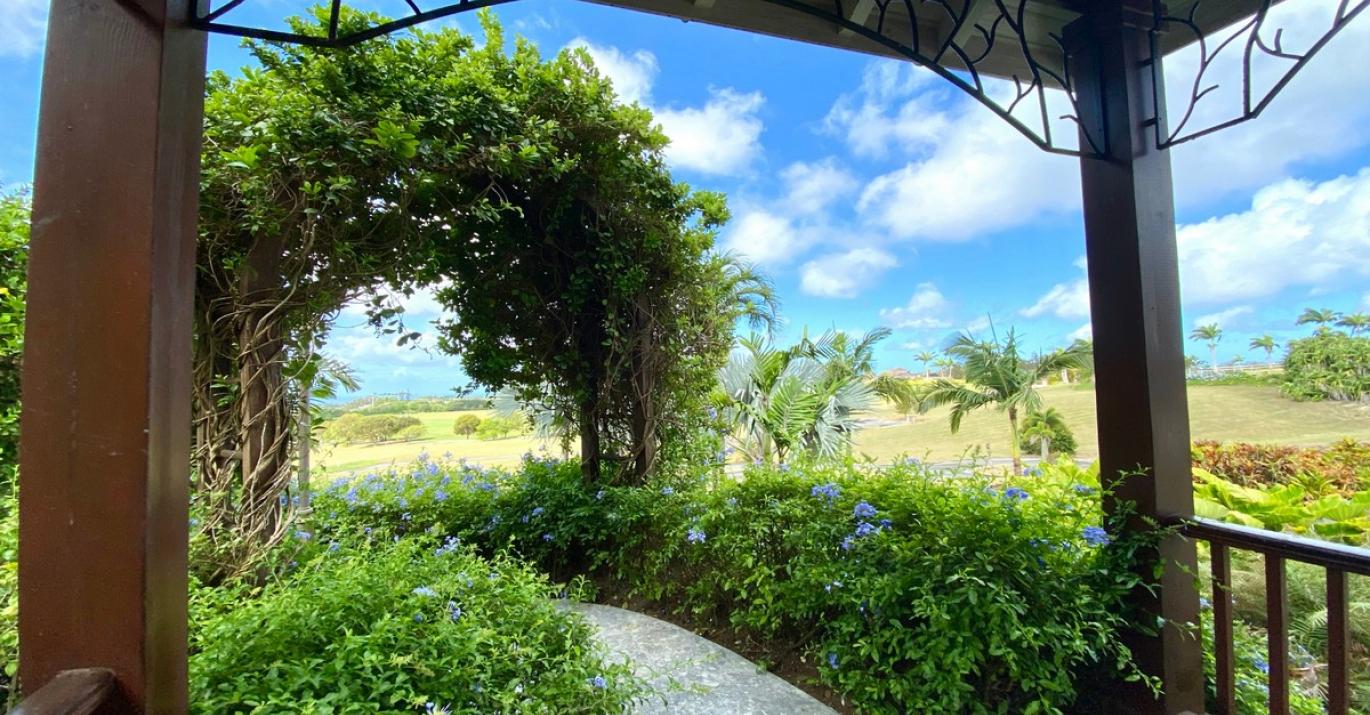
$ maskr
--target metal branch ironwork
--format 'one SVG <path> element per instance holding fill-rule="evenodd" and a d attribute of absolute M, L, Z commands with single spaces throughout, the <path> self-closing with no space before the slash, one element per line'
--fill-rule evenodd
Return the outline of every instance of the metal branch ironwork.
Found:
<path fill-rule="evenodd" d="M 762 2 L 813 18 L 844 34 L 860 38 L 935 73 L 990 110 L 1044 151 L 1074 156 L 1103 154 L 1101 129 L 1081 125 L 1076 81 L 1062 35 L 1029 26 L 1062 9 L 1043 0 L 817 0 L 730 0 L 734 2 Z M 1253 14 L 1212 36 L 1201 20 L 1207 0 L 1179 4 L 1186 10 L 1172 14 L 1161 0 L 1154 0 L 1152 38 L 1153 57 L 1159 57 L 1164 48 L 1195 44 L 1199 57 L 1187 101 L 1172 113 L 1177 119 L 1168 130 L 1163 122 L 1153 121 L 1158 145 L 1165 148 L 1207 135 L 1257 117 L 1316 54 L 1370 4 L 1370 0 L 1339 0 L 1325 32 L 1303 52 L 1286 49 L 1283 28 L 1271 28 L 1271 10 L 1277 0 L 1250 0 Z M 225 0 L 204 8 L 199 0 L 187 0 L 195 9 L 192 24 L 202 30 L 269 41 L 328 47 L 347 47 L 430 20 L 515 1 L 511 0 L 458 0 L 424 10 L 424 0 L 404 0 L 411 14 L 353 31 L 339 30 L 344 0 L 329 0 L 325 33 L 307 34 L 240 25 L 224 22 L 245 0 Z M 1220 84 L 1212 79 L 1217 58 L 1240 50 L 1241 108 L 1238 114 L 1202 127 L 1194 127 L 1199 103 L 1210 99 Z M 1264 91 L 1253 88 L 1252 69 L 1267 62 L 1285 62 L 1289 67 Z M 1154 92 L 1164 87 L 1162 62 L 1151 62 Z M 1049 98 L 1058 91 L 1067 113 L 1053 118 Z M 1185 42 L 1162 41 L 1171 32 L 1189 33 L 1193 40 Z M 1076 132 L 1053 131 L 1054 122 L 1074 123 Z M 1000 78 L 1001 86 L 989 83 L 990 76 Z"/>
<path fill-rule="evenodd" d="M 1272 27 L 1271 11 L 1275 0 L 1261 0 L 1253 15 L 1213 36 L 1206 33 L 1197 19 L 1205 0 L 1196 0 L 1183 15 L 1168 14 L 1163 4 L 1158 0 L 1155 4 L 1155 24 L 1152 34 L 1153 53 L 1160 44 L 1161 37 L 1167 32 L 1176 31 L 1192 34 L 1198 57 L 1183 110 L 1171 112 L 1178 119 L 1168 131 L 1160 122 L 1154 122 L 1157 145 L 1166 148 L 1196 139 L 1248 121 L 1260 115 L 1299 72 L 1338 34 L 1358 15 L 1370 5 L 1370 0 L 1339 0 L 1323 33 L 1302 51 L 1289 51 L 1284 44 L 1285 27 Z M 1226 51 L 1240 47 L 1240 111 L 1229 117 L 1198 128 L 1189 126 L 1199 105 L 1223 85 L 1212 77 L 1218 58 L 1232 56 Z M 1286 65 L 1267 88 L 1259 91 L 1252 82 L 1253 70 L 1282 61 Z M 1153 63 L 1152 72 L 1158 74 L 1162 71 L 1159 63 Z M 1157 75 L 1153 88 L 1165 86 Z"/>

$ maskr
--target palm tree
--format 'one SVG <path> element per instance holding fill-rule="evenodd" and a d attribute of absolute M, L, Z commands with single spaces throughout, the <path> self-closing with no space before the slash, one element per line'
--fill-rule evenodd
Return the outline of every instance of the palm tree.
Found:
<path fill-rule="evenodd" d="M 1336 322 L 1341 315 L 1332 309 L 1318 309 L 1306 308 L 1296 321 L 1297 325 L 1310 324 L 1316 324 L 1319 332 L 1325 331 L 1328 325 Z"/>
<path fill-rule="evenodd" d="M 353 369 L 347 363 L 311 350 L 306 356 L 297 358 L 288 363 L 284 371 L 296 396 L 297 424 L 297 489 L 300 508 L 307 510 L 311 496 L 310 484 L 311 474 L 311 452 L 314 430 L 324 421 L 314 400 L 329 400 L 337 397 L 340 389 L 350 392 L 359 389 L 360 385 Z"/>
<path fill-rule="evenodd" d="M 1064 417 L 1057 409 L 1050 407 L 1029 414 L 1024 423 L 1022 436 L 1025 442 L 1038 441 L 1040 446 L 1040 459 L 1044 462 L 1048 460 L 1052 441 L 1057 435 L 1068 432 Z"/>
<path fill-rule="evenodd" d="M 1335 324 L 1349 329 L 1352 336 L 1356 335 L 1361 331 L 1370 328 L 1370 315 L 1362 312 L 1358 312 L 1342 316 Z"/>
<path fill-rule="evenodd" d="M 1249 345 L 1249 350 L 1261 349 L 1265 351 L 1267 356 L 1267 362 L 1272 361 L 1273 352 L 1279 345 L 1271 335 L 1267 334 L 1251 339 Z"/>
<path fill-rule="evenodd" d="M 720 294 L 720 308 L 730 313 L 737 319 L 745 320 L 753 331 L 764 329 L 767 335 L 771 335 L 779 322 L 779 300 L 773 283 L 763 274 L 757 271 L 753 265 L 732 254 L 724 253 L 712 258 L 719 266 L 723 278 Z"/>
<path fill-rule="evenodd" d="M 935 363 L 939 370 L 939 376 L 947 377 L 951 376 L 956 365 L 956 361 L 948 357 L 944 357 L 936 360 Z"/>
<path fill-rule="evenodd" d="M 925 371 L 924 377 L 926 378 L 930 377 L 929 363 L 933 362 L 937 358 L 934 353 L 927 351 L 923 351 L 914 356 L 918 361 L 923 364 Z"/>
<path fill-rule="evenodd" d="M 1210 353 L 1210 367 L 1216 369 L 1217 365 L 1216 348 L 1222 337 L 1223 333 L 1222 329 L 1216 324 L 1207 324 L 1198 326 L 1191 332 L 1190 337 L 1192 339 L 1205 341 L 1209 347 Z"/>
<path fill-rule="evenodd" d="M 965 376 L 964 383 L 940 377 L 926 392 L 923 399 L 924 409 L 951 404 L 950 426 L 953 433 L 957 432 L 965 415 L 982 407 L 993 405 L 1006 412 L 1010 423 L 1010 451 L 1015 472 L 1021 472 L 1019 414 L 1037 412 L 1043 404 L 1035 385 L 1062 369 L 1080 368 L 1087 364 L 1088 354 L 1085 347 L 1078 343 L 1032 360 L 1020 356 L 1014 331 L 1010 330 L 1004 340 L 979 341 L 967 332 L 958 336 L 946 350 L 947 354 L 959 359 Z"/>
<path fill-rule="evenodd" d="M 766 462 L 783 461 L 797 450 L 822 456 L 833 456 L 848 449 L 856 428 L 855 416 L 873 405 L 877 393 L 863 378 L 834 369 L 807 354 L 804 344 L 787 349 L 772 348 L 763 338 L 754 336 L 740 341 L 741 349 L 734 352 L 719 374 L 719 391 L 715 398 L 725 420 L 733 425 L 734 437 L 741 451 L 752 460 Z"/>
<path fill-rule="evenodd" d="M 859 339 L 855 340 L 847 333 L 830 329 L 815 339 L 810 339 L 806 331 L 795 349 L 802 355 L 821 362 L 828 372 L 828 380 L 838 381 L 856 378 L 867 381 L 876 393 L 887 401 L 896 404 L 913 400 L 913 386 L 909 381 L 889 375 L 877 375 L 874 368 L 874 346 L 892 334 L 892 330 L 886 327 L 878 327 L 867 332 Z"/>

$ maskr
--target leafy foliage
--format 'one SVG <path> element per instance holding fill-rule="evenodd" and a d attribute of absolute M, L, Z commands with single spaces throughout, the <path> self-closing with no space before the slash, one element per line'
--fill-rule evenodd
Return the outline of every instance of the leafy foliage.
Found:
<path fill-rule="evenodd" d="M 599 481 L 605 459 L 617 467 L 609 478 L 641 481 L 656 465 L 667 436 L 689 431 L 701 421 L 708 383 L 726 355 L 735 321 L 744 316 L 767 320 L 774 300 L 769 285 L 747 266 L 712 252 L 715 233 L 728 217 L 722 195 L 693 191 L 673 180 L 662 158 L 667 139 L 640 105 L 623 105 L 583 51 L 568 51 L 544 62 L 531 44 L 521 42 L 511 57 L 492 55 L 493 91 L 534 125 L 518 156 L 526 170 L 514 177 L 491 176 L 489 190 L 516 219 L 488 227 L 479 214 L 453 216 L 451 240 L 440 244 L 429 267 L 433 279 L 450 279 L 436 296 L 453 316 L 439 323 L 442 349 L 460 356 L 467 375 L 490 391 L 512 390 L 522 402 L 544 406 L 579 434 L 586 481 Z"/>
<path fill-rule="evenodd" d="M 1349 496 L 1370 485 L 1370 444 L 1347 438 L 1324 448 L 1314 448 L 1244 443 L 1221 443 L 1213 441 L 1195 441 L 1191 452 L 1193 465 L 1231 482 L 1244 486 L 1275 486 L 1291 484 L 1309 485 L 1314 479 L 1324 481 L 1339 493 Z"/>
<path fill-rule="evenodd" d="M 559 610 L 551 599 L 559 590 L 527 566 L 503 557 L 488 562 L 463 547 L 423 538 L 397 540 L 375 531 L 370 536 L 314 548 L 315 556 L 292 574 L 256 592 L 242 587 L 198 590 L 192 601 L 191 703 L 196 713 L 358 712 L 411 713 L 428 709 L 456 713 L 519 712 L 620 713 L 642 688 L 624 664 L 608 664 L 592 645 L 590 627 L 576 616 Z"/>
<path fill-rule="evenodd" d="M 18 467 L 18 433 L 20 382 L 20 369 L 23 347 L 23 323 L 27 282 L 26 277 L 30 210 L 27 198 L 21 195 L 0 196 L 0 504 L 4 503 L 16 480 Z"/>
<path fill-rule="evenodd" d="M 813 341 L 806 338 L 791 348 L 776 348 L 758 335 L 744 340 L 719 372 L 714 401 L 734 443 L 751 461 L 775 464 L 804 454 L 829 457 L 847 453 L 856 427 L 855 416 L 873 406 L 876 390 L 866 376 L 870 369 L 854 363 L 837 333 L 830 331 Z M 856 350 L 857 362 L 869 362 L 870 347 L 887 333 L 870 333 Z"/>
<path fill-rule="evenodd" d="M 1235 692 L 1238 710 L 1232 715 L 1264 715 L 1269 712 L 1269 668 L 1265 634 L 1240 620 L 1233 622 L 1233 653 L 1235 669 Z M 1214 618 L 1211 605 L 1205 603 L 1200 617 L 1204 644 L 1204 662 L 1206 681 L 1206 699 L 1211 712 L 1216 712 L 1216 661 L 1214 641 Z M 1290 693 L 1290 712 L 1296 715 L 1321 715 L 1324 711 L 1321 698 L 1294 687 Z M 1306 665 L 1312 665 L 1312 658 L 1305 653 Z"/>
<path fill-rule="evenodd" d="M 474 434 L 483 422 L 479 416 L 471 414 L 461 414 L 454 420 L 453 433 L 459 436 L 470 436 Z"/>
<path fill-rule="evenodd" d="M 1283 393 L 1298 400 L 1370 401 L 1370 336 L 1358 336 L 1322 327 L 1311 336 L 1290 342 L 1284 365 Z"/>
<path fill-rule="evenodd" d="M 16 676 L 18 664 L 18 517 L 17 499 L 12 495 L 4 498 L 4 507 L 0 509 L 0 708 L 14 705 L 18 695 Z"/>
<path fill-rule="evenodd" d="M 402 475 L 339 482 L 316 500 L 317 538 L 354 531 L 359 524 L 385 525 L 412 534 L 435 529 L 491 552 L 507 547 L 557 574 L 601 567 L 644 596 L 704 619 L 720 619 L 764 642 L 805 634 L 799 642 L 822 676 L 864 712 L 1057 712 L 1074 702 L 1076 678 L 1097 668 L 1133 671 L 1117 631 L 1127 620 L 1122 597 L 1138 584 L 1128 565 L 1139 543 L 1107 543 L 1095 474 L 1069 466 L 1048 465 L 1043 476 L 1002 485 L 979 477 L 944 482 L 913 460 L 878 472 L 850 462 L 749 469 L 742 481 L 686 476 L 644 487 L 591 488 L 578 481 L 575 463 L 529 457 L 517 474 L 450 463 L 420 463 Z"/>
<path fill-rule="evenodd" d="M 1242 486 L 1228 482 L 1202 469 L 1195 468 L 1195 513 L 1199 516 L 1278 531 L 1288 531 L 1333 541 L 1362 545 L 1367 544 L 1370 533 L 1370 491 L 1359 492 L 1349 498 L 1334 493 L 1324 495 L 1297 484 L 1262 488 Z"/>
<path fill-rule="evenodd" d="M 399 439 L 412 439 L 420 437 L 425 433 L 422 423 L 418 418 L 398 415 L 363 415 L 355 413 L 348 413 L 326 425 L 324 435 L 328 441 L 340 444 L 349 444 L 367 442 L 378 442 Z"/>
<path fill-rule="evenodd" d="M 1049 407 L 1030 413 L 1024 421 L 1020 444 L 1022 450 L 1040 450 L 1044 448 L 1049 453 L 1068 456 L 1074 455 L 1078 447 L 1077 441 L 1061 413 L 1054 408 Z"/>

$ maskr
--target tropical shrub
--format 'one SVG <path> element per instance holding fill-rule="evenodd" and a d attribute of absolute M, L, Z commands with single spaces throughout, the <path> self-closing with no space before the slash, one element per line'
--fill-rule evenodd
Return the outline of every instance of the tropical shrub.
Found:
<path fill-rule="evenodd" d="M 1312 476 L 1324 478 L 1341 493 L 1349 495 L 1370 484 L 1370 444 L 1346 438 L 1326 448 L 1309 448 L 1281 445 L 1265 445 L 1246 443 L 1220 443 L 1212 441 L 1196 441 L 1192 449 L 1192 461 L 1195 468 L 1205 470 L 1226 480 L 1243 486 L 1282 485 L 1306 481 Z"/>
<path fill-rule="evenodd" d="M 0 505 L 17 478 L 20 363 L 23 346 L 23 324 L 27 283 L 26 276 L 30 208 L 25 196 L 0 196 Z"/>
<path fill-rule="evenodd" d="M 18 661 L 18 634 L 17 627 L 18 605 L 18 518 L 17 499 L 11 496 L 4 499 L 8 502 L 0 512 L 0 707 L 12 706 L 18 695 L 16 679 Z"/>
<path fill-rule="evenodd" d="M 1238 619 L 1233 622 L 1233 651 L 1235 671 L 1235 691 L 1237 710 L 1233 715 L 1266 715 L 1269 711 L 1269 665 L 1265 659 L 1267 655 L 1265 634 Z M 1209 712 L 1217 712 L 1216 687 L 1216 665 L 1213 612 L 1211 605 L 1205 601 L 1201 613 L 1201 625 L 1204 644 L 1204 662 L 1206 681 L 1206 700 Z M 1301 688 L 1295 687 L 1290 690 L 1290 710 L 1295 715 L 1320 715 L 1324 712 L 1323 703 L 1317 695 L 1304 692 Z M 1304 651 L 1296 662 L 1311 666 L 1312 658 Z"/>
<path fill-rule="evenodd" d="M 643 689 L 626 665 L 608 663 L 592 643 L 590 627 L 580 618 L 557 607 L 552 599 L 559 590 L 526 565 L 506 558 L 484 559 L 452 541 L 418 538 L 397 540 L 373 531 L 373 539 L 320 546 L 300 569 L 256 593 L 244 587 L 196 590 L 192 600 L 191 703 L 196 713 L 359 712 L 506 712 L 621 713 Z"/>
<path fill-rule="evenodd" d="M 474 434 L 483 421 L 479 416 L 471 414 L 462 414 L 455 419 L 453 429 L 454 434 L 461 436 L 470 436 Z"/>
<path fill-rule="evenodd" d="M 1024 421 L 1020 442 L 1021 449 L 1025 451 L 1042 451 L 1044 446 L 1048 453 L 1067 456 L 1073 456 L 1079 447 L 1073 433 L 1058 410 L 1048 407 L 1031 413 Z"/>
<path fill-rule="evenodd" d="M 1357 336 L 1321 327 L 1314 335 L 1290 342 L 1284 365 L 1283 393 L 1297 400 L 1313 400 L 1370 401 L 1370 336 Z"/>
<path fill-rule="evenodd" d="M 375 475 L 334 485 L 314 501 L 317 540 L 367 524 L 411 534 L 436 530 L 492 553 L 507 548 L 557 574 L 598 568 L 624 587 L 693 618 L 723 622 L 762 642 L 805 634 L 800 646 L 819 667 L 820 676 L 865 712 L 1056 711 L 1074 702 L 1076 677 L 1102 667 L 1134 672 L 1117 633 L 1128 621 L 1123 598 L 1138 583 L 1129 566 L 1139 542 L 1109 543 L 1100 512 L 1097 482 L 1091 471 L 1046 465 L 1044 476 L 1008 483 L 972 478 L 945 481 L 913 460 L 882 471 L 849 462 L 836 465 L 785 465 L 750 469 L 742 481 L 724 480 L 718 470 L 637 487 L 589 488 L 579 481 L 575 463 L 529 458 L 518 473 L 449 463 L 420 463 L 397 479 Z M 1024 633 L 1035 633 L 1032 647 L 1024 644 Z"/>
<path fill-rule="evenodd" d="M 1287 531 L 1333 541 L 1354 544 L 1365 544 L 1370 536 L 1370 491 L 1357 493 L 1349 498 L 1334 494 L 1319 496 L 1296 484 L 1259 488 L 1234 484 L 1197 467 L 1192 471 L 1197 482 L 1195 488 L 1195 513 L 1199 516 L 1277 531 Z"/>

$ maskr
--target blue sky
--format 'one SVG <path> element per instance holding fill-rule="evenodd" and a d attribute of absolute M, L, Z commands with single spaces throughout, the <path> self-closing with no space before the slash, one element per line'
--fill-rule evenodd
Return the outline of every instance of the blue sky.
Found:
<path fill-rule="evenodd" d="M 668 156 L 678 179 L 728 194 L 734 217 L 719 243 L 756 261 L 778 283 L 789 338 L 804 328 L 860 331 L 886 324 L 896 331 L 878 352 L 879 366 L 921 369 L 912 355 L 941 346 L 957 330 L 1015 326 L 1033 347 L 1047 349 L 1089 332 L 1077 161 L 1041 152 L 991 114 L 930 74 L 906 64 L 571 1 L 527 0 L 496 9 L 509 31 L 529 37 L 548 54 L 572 45 L 585 47 L 624 98 L 651 107 L 674 142 Z M 1174 152 L 1185 326 L 1217 321 L 1225 330 L 1219 359 L 1263 357 L 1246 349 L 1249 337 L 1268 332 L 1281 340 L 1307 333 L 1292 323 L 1304 306 L 1370 311 L 1370 72 L 1370 20 L 1360 20 L 1339 36 L 1257 121 L 1179 147 Z M 31 180 L 45 0 L 9 0 L 0 22 L 0 188 Z M 328 350 L 358 368 L 365 393 L 441 393 L 465 382 L 455 359 L 395 346 L 367 331 L 355 309 L 343 310 Z M 1308 36 L 1325 19 L 1330 0 L 1306 0 L 1288 5 L 1286 43 Z M 210 66 L 233 71 L 249 60 L 231 37 L 211 39 Z M 307 6 L 296 0 L 258 0 L 243 6 L 254 18 L 283 17 Z M 411 323 L 420 327 L 437 314 L 429 295 L 407 299 Z M 1170 58 L 1169 82 L 1173 97 L 1185 85 L 1192 54 Z M 1220 91 L 1199 108 L 1197 122 L 1231 106 Z M 459 17 L 449 22 L 472 31 L 475 17 Z M 1206 358 L 1207 347 L 1191 342 L 1188 352 Z"/>

